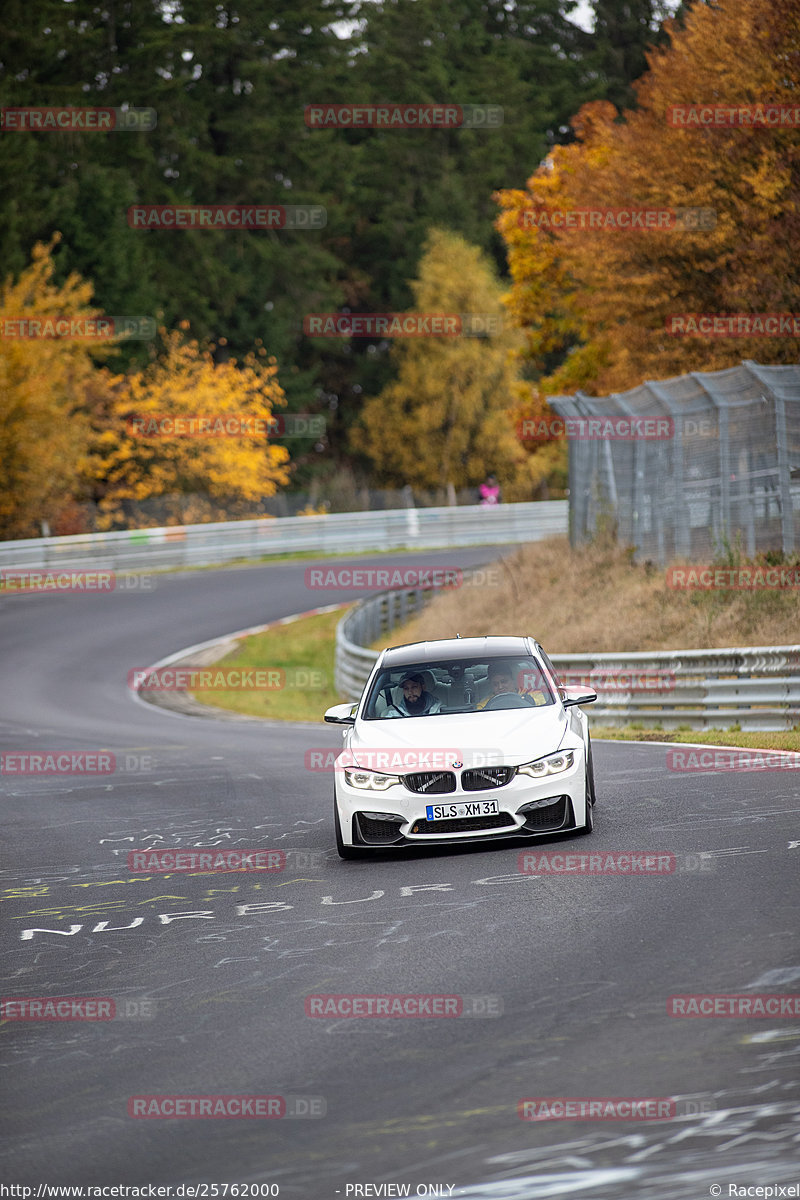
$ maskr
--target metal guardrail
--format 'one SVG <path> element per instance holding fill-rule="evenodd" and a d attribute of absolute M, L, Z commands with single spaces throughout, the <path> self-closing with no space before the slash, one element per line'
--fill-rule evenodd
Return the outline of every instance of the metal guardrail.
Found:
<path fill-rule="evenodd" d="M 217 565 L 237 559 L 275 555 L 300 551 L 349 554 L 380 549 L 428 549 L 489 544 L 525 543 L 568 532 L 568 500 L 498 505 L 494 507 L 472 506 L 416 508 L 239 521 L 0 542 L 0 569 L 138 569 Z"/>
<path fill-rule="evenodd" d="M 552 655 L 553 663 L 567 684 L 587 683 L 598 695 L 598 701 L 585 709 L 592 724 L 617 726 L 637 722 L 646 727 L 661 726 L 664 730 L 726 728 L 737 725 L 743 730 L 763 731 L 789 730 L 800 723 L 800 645 L 655 652 Z M 336 628 L 335 681 L 337 689 L 349 700 L 358 700 L 379 653 L 366 647 L 422 609 L 435 593 L 430 589 L 382 593 L 361 602 L 348 612 Z"/>

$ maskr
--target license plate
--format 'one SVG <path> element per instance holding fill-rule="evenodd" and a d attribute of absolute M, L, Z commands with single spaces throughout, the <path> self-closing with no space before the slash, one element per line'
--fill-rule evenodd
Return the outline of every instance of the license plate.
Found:
<path fill-rule="evenodd" d="M 426 816 L 428 821 L 453 818 L 465 818 L 497 814 L 499 811 L 497 799 L 469 802 L 459 802 L 447 804 L 427 805 L 426 810 Z"/>

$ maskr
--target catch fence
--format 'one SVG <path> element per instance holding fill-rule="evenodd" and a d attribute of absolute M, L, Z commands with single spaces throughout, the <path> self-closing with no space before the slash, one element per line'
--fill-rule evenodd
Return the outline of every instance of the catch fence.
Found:
<path fill-rule="evenodd" d="M 549 397 L 550 407 L 580 435 L 569 438 L 570 540 L 574 547 L 588 540 L 605 525 L 615 530 L 619 542 L 636 547 L 636 558 L 664 564 L 677 558 L 702 563 L 741 552 L 749 558 L 762 551 L 781 551 L 789 557 L 800 551 L 800 365 L 764 366 L 747 360 L 735 368 L 707 373 L 692 373 L 598 398 L 579 391 L 574 395 Z M 586 418 L 653 418 L 665 418 L 666 435 L 653 438 L 592 436 Z"/>

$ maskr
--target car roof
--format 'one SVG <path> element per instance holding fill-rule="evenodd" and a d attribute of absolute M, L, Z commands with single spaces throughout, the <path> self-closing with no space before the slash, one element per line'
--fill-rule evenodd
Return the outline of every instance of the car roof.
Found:
<path fill-rule="evenodd" d="M 444 659 L 479 658 L 483 656 L 493 656 L 506 655 L 516 657 L 528 657 L 533 639 L 521 636 L 502 636 L 492 635 L 483 637 L 455 638 L 412 643 L 389 648 L 385 651 L 381 663 L 382 668 L 402 667 L 409 664 Z"/>

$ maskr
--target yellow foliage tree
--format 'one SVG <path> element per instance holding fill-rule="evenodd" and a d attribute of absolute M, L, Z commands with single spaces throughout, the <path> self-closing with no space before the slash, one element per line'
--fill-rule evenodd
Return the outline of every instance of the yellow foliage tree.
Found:
<path fill-rule="evenodd" d="M 270 444 L 264 433 L 229 433 L 241 427 L 241 417 L 268 424 L 275 408 L 286 403 L 277 378 L 277 364 L 262 347 L 239 363 L 234 359 L 218 364 L 213 357 L 213 347 L 203 347 L 185 336 L 185 327 L 170 333 L 161 329 L 164 352 L 142 372 L 96 380 L 89 402 L 93 412 L 94 441 L 84 466 L 85 478 L 99 509 L 99 523 L 103 529 L 130 523 L 171 524 L 228 516 L 231 502 L 254 502 L 271 495 L 289 479 L 287 449 Z M 220 430 L 218 437 L 198 434 L 199 424 L 185 418 L 206 418 Z M 161 515 L 147 516 L 140 502 L 157 498 L 163 501 Z M 173 435 L 174 426 L 162 418 L 184 418 L 184 434 Z"/>
<path fill-rule="evenodd" d="M 412 285 L 417 314 L 485 314 L 500 320 L 501 331 L 489 337 L 464 336 L 424 337 L 399 340 L 392 350 L 398 376 L 380 395 L 367 400 L 360 422 L 351 434 L 351 447 L 369 457 L 380 480 L 390 486 L 412 485 L 423 489 L 477 487 L 491 471 L 499 478 L 505 499 L 528 499 L 539 478 L 517 440 L 511 412 L 520 380 L 514 353 L 520 342 L 519 333 L 503 326 L 502 290 L 494 271 L 480 250 L 453 233 L 435 230 L 430 234 L 420 265 L 419 277 Z"/>
<path fill-rule="evenodd" d="M 682 29 L 670 24 L 671 45 L 649 55 L 650 70 L 636 87 L 638 107 L 619 121 L 614 107 L 601 101 L 584 107 L 573 122 L 578 141 L 556 149 L 523 190 L 501 192 L 499 227 L 507 243 L 513 284 L 508 308 L 527 336 L 526 354 L 542 374 L 540 397 L 584 387 L 599 394 L 633 387 L 646 379 L 729 366 L 747 357 L 775 363 L 796 361 L 797 341 L 791 338 L 709 338 L 669 336 L 665 323 L 674 314 L 800 311 L 800 277 L 797 266 L 800 153 L 796 129 L 773 124 L 699 127 L 670 122 L 672 106 L 783 104 L 795 109 L 800 81 L 800 25 L 796 0 L 723 0 L 690 7 Z M 628 208 L 712 210 L 714 227 L 684 230 L 524 227 L 524 211 L 550 208 L 570 210 Z"/>
<path fill-rule="evenodd" d="M 59 287 L 52 282 L 55 269 L 52 254 L 60 235 L 55 235 L 49 244 L 36 244 L 31 263 L 15 281 L 8 277 L 0 291 L 0 538 L 9 539 L 39 536 L 46 521 L 54 533 L 61 532 L 60 523 L 69 509 L 78 484 L 80 460 L 88 448 L 91 427 L 81 402 L 84 388 L 97 369 L 90 352 L 98 348 L 89 341 L 62 337 L 23 337 L 18 319 L 66 317 L 91 320 L 98 312 L 89 305 L 93 286 L 74 273 Z"/>

